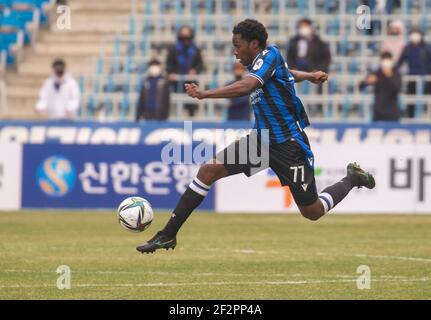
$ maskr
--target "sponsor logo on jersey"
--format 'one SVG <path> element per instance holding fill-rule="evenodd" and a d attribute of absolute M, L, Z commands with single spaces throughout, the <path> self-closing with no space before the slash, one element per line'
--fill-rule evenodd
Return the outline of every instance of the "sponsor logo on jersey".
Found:
<path fill-rule="evenodd" d="M 261 66 L 262 68 L 264 62 L 263 59 L 259 59 L 255 64 L 254 63 L 253 70 L 256 71 L 260 69 L 261 69 Z"/>

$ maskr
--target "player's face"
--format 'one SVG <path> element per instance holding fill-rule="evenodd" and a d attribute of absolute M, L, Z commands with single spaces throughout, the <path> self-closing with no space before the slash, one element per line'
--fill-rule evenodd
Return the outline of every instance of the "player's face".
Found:
<path fill-rule="evenodd" d="M 234 34 L 233 37 L 232 41 L 234 48 L 234 54 L 236 58 L 240 61 L 240 63 L 246 66 L 250 65 L 253 61 L 254 57 L 253 56 L 253 51 L 251 43 L 247 41 L 242 39 L 242 36 L 239 34 Z"/>

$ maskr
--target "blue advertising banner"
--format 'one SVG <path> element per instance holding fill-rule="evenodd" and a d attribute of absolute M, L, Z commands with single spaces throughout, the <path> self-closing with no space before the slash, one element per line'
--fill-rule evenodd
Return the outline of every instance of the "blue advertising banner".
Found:
<path fill-rule="evenodd" d="M 138 145 L 134 146 L 82 146 L 72 145 L 47 144 L 43 145 L 25 145 L 23 152 L 23 184 L 22 208 L 103 208 L 116 209 L 122 200 L 130 196 L 140 196 L 148 199 L 155 209 L 172 209 L 196 175 L 199 165 L 195 164 L 168 164 L 161 161 L 161 156 L 163 145 L 151 146 Z M 207 210 L 215 210 L 213 189 L 199 208 Z"/>

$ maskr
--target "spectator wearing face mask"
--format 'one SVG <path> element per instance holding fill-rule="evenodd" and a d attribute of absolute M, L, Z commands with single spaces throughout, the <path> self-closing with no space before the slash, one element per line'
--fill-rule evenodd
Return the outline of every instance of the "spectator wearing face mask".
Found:
<path fill-rule="evenodd" d="M 293 69 L 308 72 L 312 72 L 317 70 L 321 70 L 325 72 L 328 72 L 331 60 L 331 56 L 329 46 L 324 42 L 321 39 L 315 32 L 313 27 L 313 23 L 310 19 L 304 18 L 299 20 L 297 26 L 297 35 L 291 39 L 288 47 L 287 58 L 287 62 L 290 69 Z M 317 104 L 315 105 L 309 105 L 309 111 L 311 115 L 318 115 L 323 113 L 323 104 Z M 316 94 L 322 94 L 323 90 L 323 86 L 321 84 L 316 87 Z"/>
<path fill-rule="evenodd" d="M 405 62 L 408 66 L 408 74 L 422 76 L 431 75 L 431 48 L 424 40 L 424 36 L 418 28 L 414 28 L 409 35 L 409 41 L 404 48 L 397 64 L 397 68 L 401 68 Z M 417 93 L 416 82 L 411 80 L 408 84 L 407 93 L 410 95 L 414 95 Z M 415 105 L 407 105 L 407 113 L 408 117 L 413 118 L 415 114 Z M 425 82 L 424 94 L 431 94 L 431 84 L 430 80 Z"/>
<path fill-rule="evenodd" d="M 385 52 L 381 54 L 380 67 L 375 73 L 368 75 L 365 81 L 361 82 L 360 89 L 362 89 L 370 85 L 374 86 L 374 95 L 375 97 L 373 115 L 373 121 L 399 121 L 400 115 L 398 104 L 398 98 L 401 88 L 401 76 L 395 67 L 393 56 L 390 52 Z"/>
<path fill-rule="evenodd" d="M 160 121 L 168 119 L 169 114 L 170 100 L 169 85 L 164 73 L 161 63 L 157 60 L 153 60 L 149 62 L 147 73 L 140 94 L 137 111 L 136 122 L 143 119 L 148 120 L 156 120 Z"/>
<path fill-rule="evenodd" d="M 329 46 L 324 42 L 321 39 L 315 32 L 311 20 L 304 18 L 299 21 L 297 26 L 298 34 L 290 40 L 289 47 L 288 45 L 287 61 L 289 68 L 309 72 L 317 70 L 321 70 L 328 73 L 329 66 L 331 61 L 331 56 Z"/>
<path fill-rule="evenodd" d="M 36 105 L 36 112 L 47 112 L 49 119 L 58 120 L 72 120 L 77 117 L 80 104 L 80 89 L 75 79 L 70 74 L 66 72 L 66 65 L 64 61 L 60 59 L 54 61 L 52 65 L 53 71 L 53 75 L 46 80 L 40 90 L 39 99 Z"/>
<path fill-rule="evenodd" d="M 249 102 L 249 96 L 243 96 L 241 97 L 231 98 L 230 101 L 227 112 L 227 120 L 230 121 L 251 120 L 250 118 L 251 112 Z M 240 63 L 238 62 L 233 65 L 233 72 L 234 80 L 226 84 L 228 85 L 232 84 L 242 79 L 246 75 L 247 71 L 245 67 Z"/>
<path fill-rule="evenodd" d="M 391 52 L 393 55 L 394 61 L 398 61 L 403 51 L 405 42 L 404 36 L 405 34 L 405 28 L 404 23 L 400 20 L 395 20 L 390 23 L 389 27 L 388 32 L 389 37 L 384 41 L 382 48 L 382 52 Z"/>
<path fill-rule="evenodd" d="M 190 26 L 182 26 L 179 30 L 177 36 L 177 43 L 169 49 L 167 58 L 166 67 L 171 87 L 174 92 L 184 92 L 183 83 L 178 82 L 178 75 L 194 76 L 199 74 L 204 71 L 204 67 L 201 52 L 194 42 L 194 32 Z M 193 116 L 197 108 L 197 104 L 188 104 L 184 107 L 189 111 L 189 115 Z"/>

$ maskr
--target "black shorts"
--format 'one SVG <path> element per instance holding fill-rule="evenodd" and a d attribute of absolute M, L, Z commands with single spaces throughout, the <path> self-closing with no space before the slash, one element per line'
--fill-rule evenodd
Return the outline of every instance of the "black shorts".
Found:
<path fill-rule="evenodd" d="M 318 198 L 314 172 L 314 157 L 306 134 L 303 132 L 301 137 L 294 138 L 281 144 L 274 144 L 268 145 L 264 143 L 261 144 L 259 139 L 254 132 L 236 141 L 217 154 L 216 158 L 218 162 L 223 164 L 231 176 L 242 173 L 249 177 L 269 167 L 275 172 L 283 186 L 289 186 L 294 199 L 297 205 L 302 206 L 307 206 L 313 204 Z"/>

